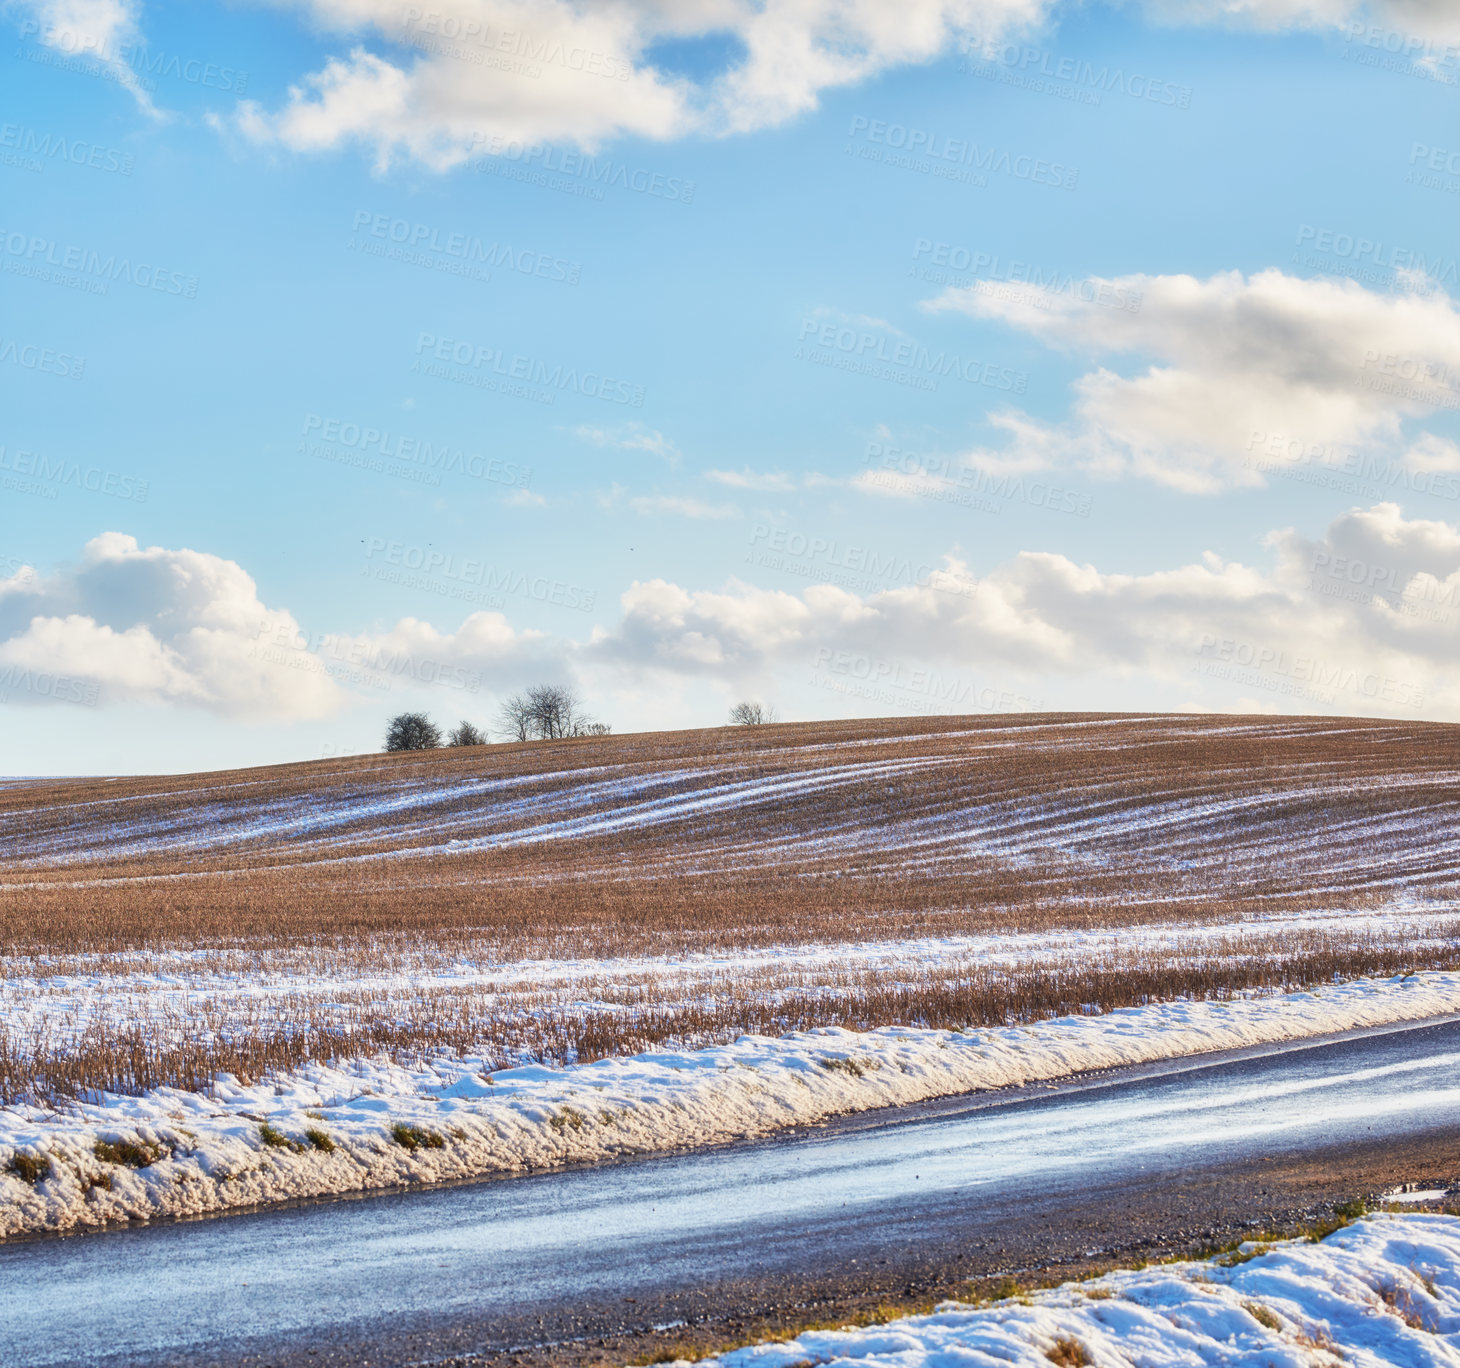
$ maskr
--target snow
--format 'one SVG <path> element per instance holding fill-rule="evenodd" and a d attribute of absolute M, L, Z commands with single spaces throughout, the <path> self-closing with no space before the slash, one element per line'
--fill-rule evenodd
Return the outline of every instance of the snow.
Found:
<path fill-rule="evenodd" d="M 0 1235 L 94 1227 L 110 1221 L 195 1214 L 288 1199 L 516 1172 L 759 1136 L 840 1114 L 1058 1078 L 1074 1073 L 1460 1013 L 1460 973 L 1425 973 L 1387 980 L 1360 980 L 1304 993 L 1219 1003 L 1177 1001 L 1015 1028 L 957 1031 L 887 1028 L 861 1033 L 829 1028 L 772 1039 L 752 1036 L 696 1051 L 663 1050 L 560 1068 L 528 1066 L 491 1072 L 487 1059 L 443 1055 L 408 1064 L 375 1057 L 317 1064 L 248 1085 L 223 1075 L 209 1094 L 164 1088 L 136 1097 L 107 1095 L 60 1112 L 25 1105 L 0 1109 Z M 33 1184 L 23 1173 L 29 1159 L 46 1170 Z M 127 1146 L 140 1167 L 116 1160 L 122 1151 L 97 1146 Z"/>
<path fill-rule="evenodd" d="M 823 1368 L 1049 1368 L 1050 1362 L 1089 1363 L 1098 1368 L 1319 1368 L 1344 1362 L 1356 1368 L 1453 1368 L 1460 1363 L 1460 1219 L 1449 1215 L 1381 1214 L 1364 1218 L 1316 1243 L 1297 1241 L 1243 1246 L 1241 1263 L 1225 1257 L 1118 1273 L 976 1308 L 950 1301 L 928 1315 L 907 1317 L 873 1328 L 806 1332 L 793 1340 L 736 1350 L 700 1363 L 718 1368 L 782 1368 L 810 1364 Z"/>
<path fill-rule="evenodd" d="M 660 1007 L 731 995 L 774 1001 L 778 993 L 815 984 L 835 996 L 835 973 L 876 973 L 889 983 L 921 981 L 931 971 L 1017 970 L 1120 962 L 1126 956 L 1178 956 L 1187 963 L 1265 953 L 1268 940 L 1315 931 L 1356 945 L 1398 936 L 1411 947 L 1449 943 L 1460 907 L 1450 900 L 1395 899 L 1374 910 L 1333 909 L 1200 924 L 1182 922 L 1059 932 L 1006 932 L 772 946 L 682 955 L 507 961 L 415 944 L 382 945 L 361 961 L 303 950 L 259 953 L 227 948 L 65 957 L 61 962 L 16 957 L 0 971 L 0 1030 L 19 1040 L 75 1041 L 97 1024 L 142 1026 L 160 1046 L 231 1031 L 247 1032 L 258 1021 L 324 1020 L 344 1030 L 363 1001 L 387 1016 L 422 992 L 476 993 L 482 1020 L 522 1020 L 524 1013 L 553 1010 L 578 1016 L 637 1009 L 620 1005 L 625 988 L 652 983 Z"/>

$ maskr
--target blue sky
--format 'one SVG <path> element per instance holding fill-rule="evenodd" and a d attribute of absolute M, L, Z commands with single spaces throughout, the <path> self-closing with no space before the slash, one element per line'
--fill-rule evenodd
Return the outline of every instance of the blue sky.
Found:
<path fill-rule="evenodd" d="M 1251 1 L 1220 23 L 1201 4 L 914 3 L 893 22 L 833 4 L 586 7 L 457 0 L 434 9 L 363 1 L 227 6 L 50 0 L 4 8 L 0 197 L 0 690 L 7 773 L 191 769 L 369 750 L 400 707 L 490 724 L 501 694 L 539 678 L 569 679 L 617 730 L 718 724 L 738 697 L 766 698 L 788 719 L 938 712 L 1165 708 L 1457 717 L 1460 317 L 1454 312 L 1460 24 L 1433 4 Z"/>

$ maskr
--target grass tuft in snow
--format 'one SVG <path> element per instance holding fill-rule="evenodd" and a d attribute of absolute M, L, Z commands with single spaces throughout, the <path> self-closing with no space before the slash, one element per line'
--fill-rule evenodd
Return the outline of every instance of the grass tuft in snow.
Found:
<path fill-rule="evenodd" d="M 438 1133 L 409 1123 L 397 1122 L 391 1126 L 391 1134 L 394 1140 L 408 1151 L 413 1152 L 421 1148 L 434 1149 L 441 1149 L 445 1147 L 445 1138 Z"/>
<path fill-rule="evenodd" d="M 267 1147 L 284 1150 L 294 1153 L 303 1151 L 305 1146 L 291 1139 L 268 1122 L 264 1122 L 259 1126 L 260 1138 Z"/>
<path fill-rule="evenodd" d="M 22 1151 L 16 1151 L 6 1165 L 6 1171 L 33 1186 L 50 1173 L 50 1160 L 42 1156 L 31 1155 Z"/>
<path fill-rule="evenodd" d="M 1282 1321 L 1271 1309 L 1259 1303 L 1253 1302 L 1244 1302 L 1243 1309 L 1260 1325 L 1274 1332 L 1282 1332 Z"/>
<path fill-rule="evenodd" d="M 148 1167 L 161 1158 L 167 1151 L 162 1145 L 145 1143 L 137 1140 L 124 1139 L 117 1141 L 97 1140 L 93 1147 L 94 1156 L 104 1162 L 140 1169 Z"/>

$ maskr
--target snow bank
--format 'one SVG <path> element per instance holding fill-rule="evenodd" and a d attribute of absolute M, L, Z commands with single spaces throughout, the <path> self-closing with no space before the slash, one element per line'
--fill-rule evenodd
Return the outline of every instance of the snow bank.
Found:
<path fill-rule="evenodd" d="M 875 1328 L 809 1332 L 790 1342 L 759 1345 L 700 1362 L 703 1368 L 782 1368 L 811 1364 L 828 1368 L 998 1368 L 1090 1364 L 1105 1368 L 1195 1368 L 1199 1365 L 1260 1368 L 1329 1368 L 1341 1361 L 1358 1368 L 1427 1368 L 1460 1364 L 1460 1218 L 1416 1215 L 1368 1217 L 1318 1243 L 1286 1242 L 1233 1267 L 1223 1259 L 1114 1274 L 978 1309 L 948 1302 L 929 1315 L 905 1318 Z"/>
<path fill-rule="evenodd" d="M 1363 980 L 1285 996 L 1225 1003 L 1166 1003 L 1020 1028 L 949 1031 L 891 1028 L 859 1033 L 831 1028 L 775 1038 L 745 1036 L 731 1044 L 689 1052 L 662 1051 L 559 1069 L 531 1066 L 486 1073 L 484 1060 L 451 1056 L 407 1066 L 381 1058 L 319 1064 L 248 1086 L 222 1076 L 210 1095 L 163 1088 L 139 1097 L 110 1096 L 60 1113 L 25 1107 L 0 1108 L 0 1235 L 102 1225 L 109 1221 L 195 1214 L 302 1197 L 485 1176 L 747 1138 L 845 1113 L 1055 1078 L 1074 1073 L 1460 1012 L 1460 973 L 1426 973 L 1388 980 Z"/>

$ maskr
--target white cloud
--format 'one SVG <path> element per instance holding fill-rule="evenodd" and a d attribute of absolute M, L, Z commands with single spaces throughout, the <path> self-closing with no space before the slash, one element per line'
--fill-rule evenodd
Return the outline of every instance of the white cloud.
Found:
<path fill-rule="evenodd" d="M 892 66 L 927 61 L 947 50 L 960 35 L 1010 32 L 1042 21 L 1053 0 L 913 0 L 894 9 L 870 0 L 628 0 L 608 6 L 585 0 L 443 0 L 438 6 L 411 8 L 392 0 L 275 0 L 301 10 L 315 25 L 351 44 L 347 55 L 337 55 L 293 86 L 283 108 L 268 112 L 252 101 L 241 106 L 237 123 L 251 137 L 306 152 L 356 141 L 372 149 L 381 167 L 404 155 L 440 170 L 473 156 L 557 141 L 591 151 L 625 134 L 663 140 L 695 132 L 732 133 L 773 126 L 816 106 L 823 91 L 861 81 Z M 666 41 L 729 38 L 738 55 L 726 69 L 696 84 L 656 67 L 656 45 Z"/>
<path fill-rule="evenodd" d="M 966 566 L 952 558 L 926 582 L 864 596 L 823 584 L 793 595 L 734 581 L 723 590 L 689 590 L 659 579 L 637 584 L 623 595 L 620 623 L 597 634 L 580 659 L 624 668 L 745 680 L 844 662 L 862 679 L 932 669 L 999 672 L 1031 682 L 1030 695 L 1058 680 L 1127 680 L 1131 707 L 1143 706 L 1157 686 L 1189 687 L 1197 697 L 1230 699 L 1233 688 L 1285 710 L 1460 716 L 1460 639 L 1453 626 L 1460 609 L 1460 530 L 1448 523 L 1405 519 L 1397 505 L 1383 504 L 1336 518 L 1324 537 L 1309 541 L 1288 528 L 1268 538 L 1274 562 L 1265 570 L 1207 554 L 1194 563 L 1138 575 L 1107 572 L 1054 553 L 1023 552 L 972 583 Z"/>
<path fill-rule="evenodd" d="M 681 454 L 676 444 L 662 433 L 638 422 L 606 428 L 582 424 L 573 430 L 576 436 L 593 446 L 632 451 L 642 451 L 661 458 L 675 468 L 679 465 Z"/>
<path fill-rule="evenodd" d="M 1229 271 L 1209 277 L 1136 275 L 1086 282 L 1088 289 L 999 292 L 973 287 L 947 289 L 925 307 L 1004 322 L 1056 347 L 1100 358 L 1102 363 L 1075 381 L 1070 421 L 1053 427 L 1014 410 L 996 416 L 994 422 L 1009 434 L 1005 445 L 967 453 L 966 463 L 989 470 L 1030 470 L 1066 465 L 1106 475 L 1133 474 L 1194 493 L 1263 483 L 1261 454 L 1274 443 L 1312 448 L 1360 447 L 1398 451 L 1406 421 L 1453 402 L 1460 370 L 1460 312 L 1442 291 L 1381 294 L 1349 281 L 1297 278 L 1272 269 L 1248 277 Z M 1150 361 L 1143 369 L 1120 373 L 1112 359 L 1124 355 Z M 1112 306 L 1111 301 L 1139 299 L 1139 309 Z"/>
<path fill-rule="evenodd" d="M 537 492 L 526 489 L 517 489 L 507 496 L 503 501 L 510 506 L 523 507 L 541 507 L 547 504 L 546 497 Z"/>
<path fill-rule="evenodd" d="M 104 700 L 198 705 L 228 716 L 302 718 L 323 716 L 340 706 L 344 697 L 335 681 L 301 645 L 300 627 L 288 612 L 268 608 L 260 601 L 254 581 L 234 562 L 188 549 L 140 548 L 133 537 L 109 532 L 87 543 L 79 566 L 50 575 L 30 575 L 0 582 L 0 668 L 13 680 L 17 671 L 49 671 L 82 682 Z M 32 701 L 21 688 L 11 695 L 18 701 Z"/>
<path fill-rule="evenodd" d="M 126 54 L 140 42 L 138 24 L 139 0 L 21 0 L 6 7 L 23 12 L 22 33 L 64 55 L 98 63 L 112 73 L 117 82 L 129 91 L 142 109 L 153 117 L 159 115 L 150 97 L 139 82 Z"/>
<path fill-rule="evenodd" d="M 538 629 L 516 630 L 502 612 L 483 611 L 470 614 L 455 631 L 444 632 L 418 618 L 405 618 L 380 631 L 327 636 L 319 647 L 321 656 L 349 663 L 400 688 L 430 688 L 436 697 L 471 699 L 484 691 L 493 692 L 518 687 L 527 679 L 562 670 L 569 645 Z"/>
<path fill-rule="evenodd" d="M 1231 561 L 1209 552 L 1183 564 L 1136 573 L 1110 571 L 1051 552 L 1023 551 L 979 575 L 954 555 L 900 587 L 860 594 L 825 582 L 792 593 L 735 579 L 717 588 L 686 587 L 658 577 L 632 583 L 620 596 L 618 617 L 582 639 L 516 627 L 503 612 L 475 612 L 451 630 L 413 616 L 370 631 L 305 638 L 288 611 L 265 608 L 241 566 L 200 552 L 146 548 L 117 533 L 94 539 L 75 569 L 0 579 L 0 692 L 10 701 L 46 703 L 61 694 L 16 692 L 17 675 L 27 671 L 70 676 L 99 687 L 103 700 L 193 706 L 231 717 L 292 719 L 326 716 L 365 698 L 380 706 L 379 680 L 414 702 L 478 713 L 493 695 L 540 677 L 574 679 L 589 693 L 643 698 L 687 690 L 753 690 L 785 698 L 815 672 L 856 680 L 905 679 L 921 671 L 1015 681 L 1022 698 L 1116 696 L 1135 709 L 1175 697 L 1192 706 L 1460 718 L 1460 525 L 1406 517 L 1396 504 L 1383 503 L 1343 514 L 1315 538 L 1288 527 L 1271 533 L 1260 564 Z"/>
<path fill-rule="evenodd" d="M 868 0 L 625 0 L 442 0 L 433 6 L 405 6 L 397 0 L 258 0 L 295 11 L 341 45 L 317 70 L 300 74 L 280 108 L 242 101 L 233 123 L 251 139 L 306 153 L 360 143 L 382 168 L 403 157 L 443 171 L 477 155 L 515 155 L 556 143 L 591 151 L 626 135 L 666 141 L 694 133 L 729 134 L 774 126 L 815 108 L 826 91 L 866 81 L 889 68 L 930 62 L 964 42 L 986 45 L 1032 30 L 1074 6 L 1074 0 L 914 0 L 895 6 Z M 1146 15 L 1166 23 L 1239 25 L 1264 30 L 1342 31 L 1361 43 L 1367 26 L 1421 40 L 1404 55 L 1417 64 L 1453 64 L 1444 46 L 1460 40 L 1460 11 L 1448 0 L 1143 0 Z M 28 15 L 41 41 L 63 52 L 83 51 L 112 68 L 145 110 L 156 112 L 121 53 L 137 39 L 138 0 L 9 0 L 7 7 Z M 696 83 L 656 64 L 659 43 L 727 39 L 734 56 L 724 68 Z"/>
<path fill-rule="evenodd" d="M 1460 39 L 1460 13 L 1451 0 L 1314 0 L 1144 0 L 1147 13 L 1162 20 L 1192 24 L 1214 23 L 1244 25 L 1274 31 L 1298 29 L 1359 31 L 1359 38 L 1370 29 L 1413 35 L 1419 39 L 1442 44 Z"/>
<path fill-rule="evenodd" d="M 683 496 L 656 495 L 631 497 L 628 502 L 633 511 L 645 516 L 668 516 L 699 520 L 722 520 L 739 516 L 739 511 L 734 505 L 726 504 L 712 505 L 693 497 Z"/>
<path fill-rule="evenodd" d="M 840 482 L 832 477 L 814 472 L 798 475 L 782 471 L 772 472 L 759 472 L 746 467 L 738 471 L 713 469 L 705 472 L 704 476 L 707 480 L 730 487 L 765 493 L 790 493 L 802 489 L 826 487 Z"/>

